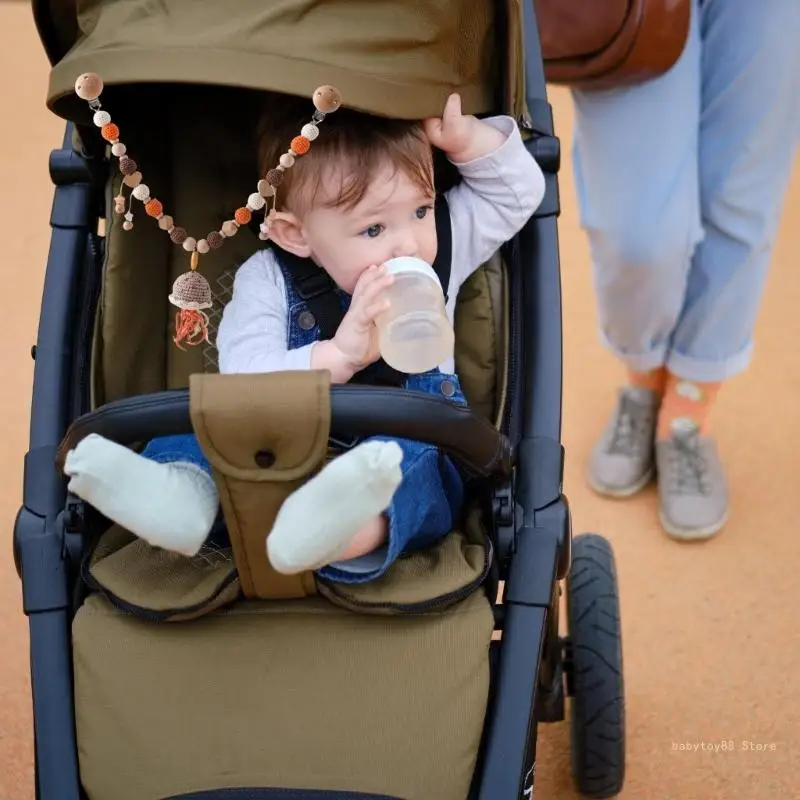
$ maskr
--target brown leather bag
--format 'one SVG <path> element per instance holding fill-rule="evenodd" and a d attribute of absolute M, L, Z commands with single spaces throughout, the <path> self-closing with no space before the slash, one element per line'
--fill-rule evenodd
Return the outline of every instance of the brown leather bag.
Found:
<path fill-rule="evenodd" d="M 688 35 L 691 12 L 691 0 L 534 0 L 541 42 L 546 78 L 551 83 L 586 89 L 605 89 L 638 83 L 660 76 L 673 66 L 683 51 Z"/>

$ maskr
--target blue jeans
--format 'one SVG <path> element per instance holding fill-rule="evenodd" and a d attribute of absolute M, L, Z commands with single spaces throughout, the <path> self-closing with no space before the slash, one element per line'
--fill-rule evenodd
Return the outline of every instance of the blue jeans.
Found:
<path fill-rule="evenodd" d="M 752 336 L 800 128 L 800 4 L 797 0 L 694 0 L 691 29 L 683 56 L 667 74 L 642 84 L 611 90 L 573 92 L 575 111 L 574 167 L 582 224 L 588 233 L 594 265 L 601 338 L 632 370 L 648 370 L 664 365 L 682 379 L 711 382 L 726 379 L 745 369 L 751 357 Z"/>
<path fill-rule="evenodd" d="M 360 558 L 333 564 L 318 571 L 321 577 L 343 583 L 363 583 L 381 577 L 401 555 L 431 546 L 452 530 L 458 521 L 464 499 L 464 488 L 461 476 L 451 459 L 434 446 L 410 440 L 385 437 L 370 437 L 367 441 L 396 441 L 403 451 L 401 468 L 403 479 L 386 512 L 388 523 L 388 540 L 384 547 Z M 191 434 L 156 438 L 149 442 L 141 455 L 160 463 L 189 462 L 211 474 L 211 468 L 195 436 Z M 457 376 L 444 374 L 436 371 L 408 377 L 406 389 L 445 397 L 456 404 L 467 405 Z M 221 521 L 212 533 L 213 539 L 219 543 Z"/>

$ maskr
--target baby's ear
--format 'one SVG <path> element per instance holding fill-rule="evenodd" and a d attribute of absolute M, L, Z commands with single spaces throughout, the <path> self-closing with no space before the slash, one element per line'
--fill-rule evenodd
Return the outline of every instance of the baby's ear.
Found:
<path fill-rule="evenodd" d="M 290 212 L 273 212 L 269 218 L 269 238 L 282 249 L 299 257 L 308 258 L 311 254 L 311 249 L 307 242 L 299 218 Z"/>

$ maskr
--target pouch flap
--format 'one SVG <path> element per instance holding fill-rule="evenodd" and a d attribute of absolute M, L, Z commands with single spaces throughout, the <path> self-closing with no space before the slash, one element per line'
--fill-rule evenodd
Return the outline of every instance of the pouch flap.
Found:
<path fill-rule="evenodd" d="M 291 371 L 269 374 L 194 374 L 190 379 L 191 419 L 204 452 L 214 468 L 228 477 L 249 482 L 293 481 L 307 476 L 318 467 L 325 458 L 330 428 L 330 374 L 326 371 Z"/>

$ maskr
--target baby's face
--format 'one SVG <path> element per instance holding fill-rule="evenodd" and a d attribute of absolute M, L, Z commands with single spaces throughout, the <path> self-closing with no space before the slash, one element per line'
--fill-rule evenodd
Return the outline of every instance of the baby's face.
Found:
<path fill-rule="evenodd" d="M 380 265 L 392 258 L 403 256 L 415 256 L 431 263 L 435 260 L 437 243 L 434 213 L 434 198 L 428 195 L 405 174 L 388 167 L 377 175 L 361 202 L 353 209 L 314 207 L 302 218 L 302 226 L 314 259 L 344 291 L 351 294 L 361 274 L 372 265 Z"/>

